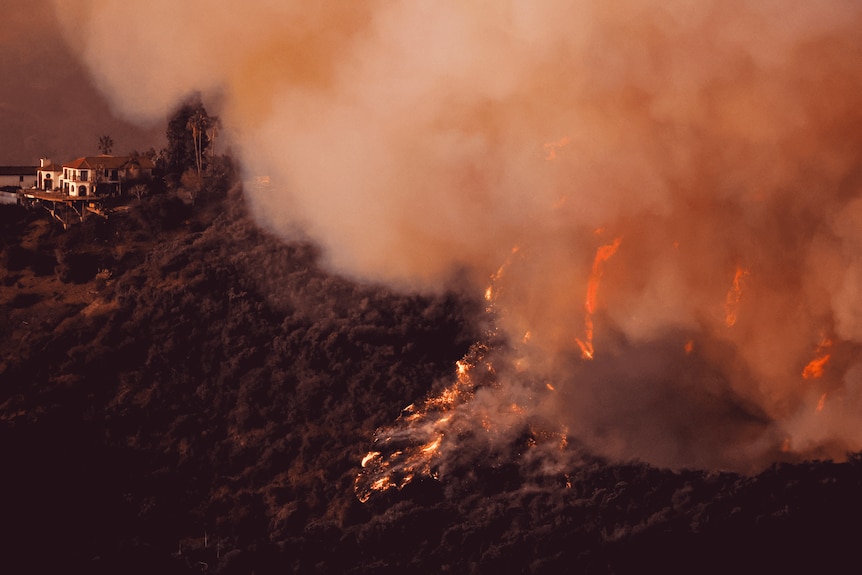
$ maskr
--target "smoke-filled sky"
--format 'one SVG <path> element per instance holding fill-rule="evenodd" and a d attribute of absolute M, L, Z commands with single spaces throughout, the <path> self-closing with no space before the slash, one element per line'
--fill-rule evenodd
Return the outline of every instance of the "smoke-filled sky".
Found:
<path fill-rule="evenodd" d="M 118 116 L 111 108 L 107 96 L 95 89 L 84 63 L 75 58 L 62 38 L 58 23 L 69 11 L 69 2 L 58 12 L 49 0 L 3 0 L 0 9 L 3 24 L 0 36 L 0 165 L 38 165 L 40 157 L 60 163 L 82 156 L 99 154 L 98 144 L 100 136 L 109 135 L 114 142 L 113 154 L 125 154 L 134 150 L 144 151 L 152 147 L 159 149 L 164 145 L 165 119 L 140 124 Z M 130 63 L 134 69 L 139 63 Z"/>
<path fill-rule="evenodd" d="M 210 111 L 220 114 L 242 163 L 249 198 L 262 223 L 287 237 L 309 235 L 323 246 L 328 263 L 338 272 L 404 289 L 439 290 L 467 280 L 480 294 L 495 276 L 492 297 L 498 326 L 514 347 L 498 386 L 473 403 L 518 404 L 517 417 L 551 420 L 572 437 L 605 455 L 663 464 L 752 469 L 783 457 L 835 457 L 862 448 L 862 305 L 862 34 L 862 9 L 856 1 L 716 0 L 314 2 L 155 0 L 131 12 L 122 0 L 81 1 L 74 12 L 54 1 L 66 37 L 118 114 L 140 123 L 161 120 L 186 96 L 200 90 Z"/>

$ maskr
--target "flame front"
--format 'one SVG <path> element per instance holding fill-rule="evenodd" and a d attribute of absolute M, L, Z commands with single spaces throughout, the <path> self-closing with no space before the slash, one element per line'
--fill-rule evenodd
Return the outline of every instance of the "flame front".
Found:
<path fill-rule="evenodd" d="M 373 493 L 403 488 L 419 475 L 437 478 L 441 460 L 448 441 L 481 429 L 487 438 L 494 436 L 507 424 L 500 422 L 501 416 L 521 423 L 529 413 L 516 401 L 510 401 L 499 411 L 471 405 L 477 391 L 484 387 L 498 388 L 497 374 L 492 358 L 492 344 L 476 342 L 462 359 L 455 362 L 454 382 L 418 404 L 408 405 L 392 426 L 377 430 L 373 442 L 374 448 L 361 459 L 361 470 L 354 481 L 354 490 L 357 497 L 364 504 Z M 515 246 L 504 264 L 492 275 L 484 294 L 487 304 L 485 311 L 492 319 L 491 326 L 485 334 L 487 342 L 493 342 L 497 336 L 494 320 L 496 311 L 495 306 L 501 291 L 498 287 L 519 248 Z M 561 450 L 566 448 L 568 441 L 565 431 L 544 431 L 544 437 L 557 442 Z M 551 392 L 555 389 L 549 382 L 540 385 L 542 391 Z M 521 344 L 528 345 L 531 338 L 529 330 L 522 339 Z M 511 366 L 518 373 L 518 361 L 514 360 Z"/>
<path fill-rule="evenodd" d="M 621 242 L 621 238 L 617 238 L 612 243 L 601 246 L 597 249 L 588 283 L 586 296 L 584 304 L 585 320 L 584 339 L 575 339 L 581 351 L 583 359 L 592 359 L 594 355 L 593 337 L 594 333 L 594 326 L 592 317 L 596 307 L 598 290 L 604 270 L 604 263 L 615 254 Z"/>
<path fill-rule="evenodd" d="M 457 435 L 459 429 L 469 427 L 472 417 L 464 412 L 464 407 L 472 397 L 480 382 L 472 374 L 479 365 L 485 365 L 484 375 L 493 377 L 494 369 L 487 357 L 490 348 L 485 344 L 476 342 L 462 359 L 456 361 L 454 382 L 436 394 L 428 397 L 417 407 L 414 403 L 406 407 L 393 426 L 377 430 L 374 439 L 375 448 L 361 459 L 362 469 L 354 483 L 354 490 L 357 497 L 364 504 L 372 494 L 394 488 L 400 489 L 412 481 L 417 473 L 436 478 L 435 462 L 447 435 Z M 519 249 L 516 245 L 511 251 L 511 256 L 490 277 L 490 282 L 483 295 L 487 303 L 485 312 L 493 317 L 498 291 L 495 286 L 502 280 L 506 269 L 511 263 L 511 257 L 518 253 Z M 486 335 L 491 340 L 496 330 L 492 327 Z M 483 427 L 488 430 L 491 424 L 483 419 Z"/>
<path fill-rule="evenodd" d="M 373 492 L 381 492 L 393 488 L 400 489 L 412 481 L 417 474 L 436 477 L 434 466 L 445 438 L 450 432 L 455 433 L 463 421 L 458 410 L 472 397 L 477 385 L 472 376 L 472 372 L 485 356 L 487 348 L 478 344 L 473 346 L 466 356 L 457 362 L 454 383 L 435 395 L 429 397 L 418 407 L 412 404 L 404 409 L 401 415 L 392 427 L 378 430 L 374 439 L 375 448 L 361 459 L 362 470 L 355 480 L 354 489 L 359 501 L 366 502 Z"/>

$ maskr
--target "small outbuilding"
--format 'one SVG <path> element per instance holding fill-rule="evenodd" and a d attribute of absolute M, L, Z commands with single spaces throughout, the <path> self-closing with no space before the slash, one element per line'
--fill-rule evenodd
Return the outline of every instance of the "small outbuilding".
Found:
<path fill-rule="evenodd" d="M 14 188 L 18 189 L 34 187 L 36 182 L 37 166 L 0 166 L 0 188 Z"/>

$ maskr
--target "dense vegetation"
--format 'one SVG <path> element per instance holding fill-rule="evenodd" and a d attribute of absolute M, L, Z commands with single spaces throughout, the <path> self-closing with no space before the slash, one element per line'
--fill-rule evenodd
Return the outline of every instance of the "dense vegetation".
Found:
<path fill-rule="evenodd" d="M 756 477 L 694 471 L 674 472 L 637 465 L 612 465 L 593 459 L 569 471 L 569 486 L 553 480 L 538 484 L 516 465 L 476 460 L 470 468 L 439 481 L 427 479 L 359 504 L 352 485 L 375 428 L 391 423 L 402 409 L 451 375 L 453 364 L 477 337 L 477 302 L 455 293 L 433 298 L 393 293 L 378 286 L 356 284 L 321 270 L 314 245 L 282 242 L 259 228 L 247 215 L 240 188 L 214 187 L 191 207 L 171 192 L 131 201 L 131 209 L 106 221 L 95 216 L 67 231 L 40 213 L 0 205 L 0 453 L 2 457 L 0 564 L 4 572 L 181 573 L 418 573 L 696 572 L 829 571 L 854 555 L 862 506 L 862 464 L 858 461 L 777 466 Z"/>

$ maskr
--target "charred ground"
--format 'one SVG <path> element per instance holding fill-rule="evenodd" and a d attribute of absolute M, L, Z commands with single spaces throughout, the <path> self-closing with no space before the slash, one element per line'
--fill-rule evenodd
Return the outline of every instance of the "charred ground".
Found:
<path fill-rule="evenodd" d="M 378 286 L 357 284 L 323 271 L 313 244 L 283 242 L 261 230 L 248 215 L 240 189 L 202 196 L 193 208 L 169 193 L 133 202 L 126 213 L 106 221 L 95 217 L 67 231 L 38 213 L 0 205 L 0 450 L 2 454 L 0 563 L 12 572 L 169 573 L 429 573 L 686 572 L 750 572 L 834 568 L 854 559 L 862 501 L 862 464 L 859 459 L 776 466 L 755 477 L 696 471 L 674 472 L 637 464 L 616 466 L 592 458 L 560 477 L 539 478 L 504 458 L 477 461 L 440 481 L 423 480 L 359 503 L 352 489 L 360 461 L 376 428 L 391 423 L 405 407 L 451 376 L 454 363 L 482 333 L 476 321 L 482 306 L 459 293 L 430 298 L 394 293 Z"/>

